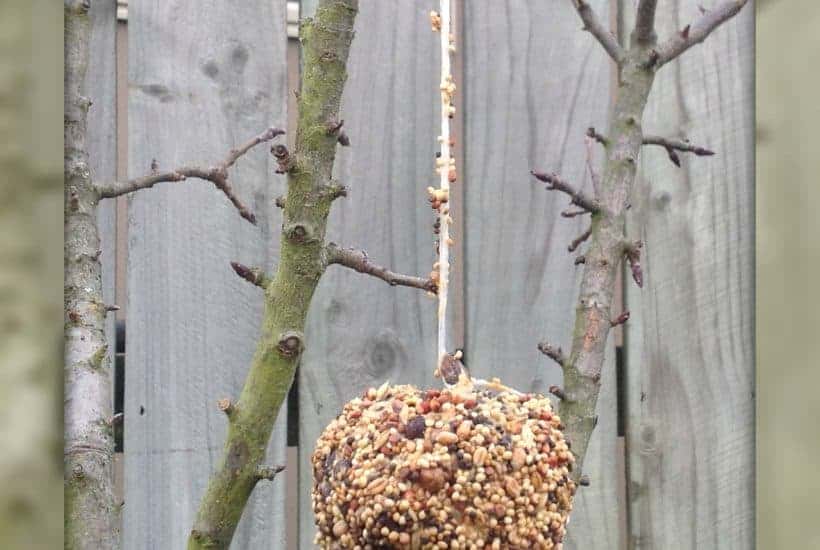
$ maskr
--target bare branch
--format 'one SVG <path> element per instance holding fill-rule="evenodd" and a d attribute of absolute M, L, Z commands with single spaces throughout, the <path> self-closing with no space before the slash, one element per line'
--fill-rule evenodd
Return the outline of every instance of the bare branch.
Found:
<path fill-rule="evenodd" d="M 597 201 L 587 196 L 579 190 L 577 190 L 568 183 L 560 178 L 556 173 L 549 174 L 531 171 L 531 174 L 538 180 L 549 184 L 547 190 L 558 190 L 571 196 L 572 203 L 592 213 L 599 212 L 599 206 Z"/>
<path fill-rule="evenodd" d="M 585 241 L 591 236 L 592 231 L 590 227 L 579 236 L 578 238 L 574 239 L 568 247 L 568 252 L 573 252 Z"/>
<path fill-rule="evenodd" d="M 636 42 L 643 43 L 648 43 L 652 42 L 656 39 L 655 26 L 655 15 L 657 4 L 657 0 L 640 0 L 637 8 L 633 38 Z"/>
<path fill-rule="evenodd" d="M 581 215 L 590 214 L 590 212 L 586 210 L 576 210 L 572 211 L 570 210 L 566 210 L 561 212 L 561 216 L 567 218 L 571 218 L 576 217 Z"/>
<path fill-rule="evenodd" d="M 285 470 L 285 466 L 280 465 L 278 466 L 261 466 L 257 467 L 256 474 L 257 480 L 267 480 L 271 481 L 274 480 L 277 474 Z"/>
<path fill-rule="evenodd" d="M 375 277 L 383 280 L 392 286 L 407 286 L 435 293 L 437 287 L 433 279 L 411 276 L 395 273 L 382 266 L 372 263 L 364 251 L 342 248 L 334 243 L 329 243 L 326 247 L 326 260 L 328 264 L 338 264 Z"/>
<path fill-rule="evenodd" d="M 226 158 L 218 165 L 206 168 L 200 167 L 182 167 L 171 171 L 157 172 L 155 164 L 152 162 L 152 174 L 124 182 L 104 183 L 97 183 L 96 186 L 101 198 L 112 198 L 134 192 L 143 189 L 148 189 L 159 183 L 184 181 L 188 178 L 196 178 L 212 182 L 216 188 L 222 191 L 237 209 L 242 217 L 255 224 L 256 220 L 254 215 L 239 199 L 235 194 L 228 180 L 228 170 L 236 163 L 238 159 L 258 144 L 271 140 L 285 132 L 277 128 L 272 127 L 238 147 L 230 150 Z"/>
<path fill-rule="evenodd" d="M 589 4 L 584 0 L 573 0 L 573 3 L 584 25 L 584 29 L 594 36 L 609 55 L 618 65 L 622 64 L 626 56 L 613 33 L 603 25 Z"/>
<path fill-rule="evenodd" d="M 605 147 L 609 144 L 608 139 L 602 134 L 598 133 L 594 127 L 589 127 L 586 134 L 588 137 L 594 140 Z"/>
<path fill-rule="evenodd" d="M 704 12 L 701 18 L 674 35 L 658 47 L 658 67 L 676 58 L 693 46 L 704 41 L 715 29 L 738 13 L 747 4 L 749 0 L 729 0 L 712 9 Z"/>
<path fill-rule="evenodd" d="M 547 342 L 542 342 L 538 344 L 538 350 L 543 354 L 553 359 L 556 363 L 562 367 L 566 366 L 566 359 L 561 348 L 554 346 Z"/>
<path fill-rule="evenodd" d="M 270 277 L 263 271 L 259 268 L 251 268 L 237 262 L 230 262 L 231 266 L 237 275 L 249 282 L 264 289 L 268 287 L 271 281 Z"/>
<path fill-rule="evenodd" d="M 549 393 L 550 393 L 555 396 L 559 399 L 564 400 L 566 397 L 565 393 L 562 388 L 556 385 L 551 385 L 549 388 Z"/>
<path fill-rule="evenodd" d="M 610 321 L 610 326 L 613 327 L 626 323 L 630 317 L 630 313 L 627 309 L 626 311 L 622 312 L 618 317 Z"/>
<path fill-rule="evenodd" d="M 677 151 L 692 153 L 698 156 L 711 156 L 715 154 L 714 151 L 701 147 L 690 144 L 687 140 L 680 140 L 665 138 L 658 136 L 647 135 L 643 137 L 643 144 L 664 147 L 666 150 L 672 163 L 680 168 L 681 164 Z"/>

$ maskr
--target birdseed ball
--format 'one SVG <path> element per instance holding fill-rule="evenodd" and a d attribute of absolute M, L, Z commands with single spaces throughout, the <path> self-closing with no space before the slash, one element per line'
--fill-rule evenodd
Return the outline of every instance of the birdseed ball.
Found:
<path fill-rule="evenodd" d="M 424 390 L 408 385 L 384 385 L 348 402 L 339 416 L 331 422 L 319 439 L 312 457 L 314 479 L 312 502 L 318 529 L 315 542 L 322 549 L 512 549 L 516 548 L 561 549 L 576 487 L 570 475 L 574 460 L 547 397 L 490 388 Z"/>

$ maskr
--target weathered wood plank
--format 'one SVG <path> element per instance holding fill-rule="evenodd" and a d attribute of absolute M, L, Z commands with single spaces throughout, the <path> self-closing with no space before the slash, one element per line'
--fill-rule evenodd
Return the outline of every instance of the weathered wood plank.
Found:
<path fill-rule="evenodd" d="M 437 130 L 438 81 L 436 43 L 428 21 L 429 2 L 417 1 L 400 3 L 362 2 L 356 22 L 357 33 L 348 64 L 349 77 L 341 111 L 353 146 L 339 150 L 334 177 L 350 187 L 349 197 L 334 204 L 327 236 L 341 245 L 363 247 L 373 259 L 404 273 L 429 274 L 434 257 L 432 226 L 435 215 L 426 202 L 426 187 L 435 181 L 433 169 Z M 337 267 L 331 267 L 322 279 L 314 299 L 306 331 L 307 349 L 299 372 L 300 458 L 300 548 L 313 548 L 314 525 L 310 502 L 311 473 L 309 457 L 321 429 L 340 411 L 343 403 L 368 387 L 389 380 L 395 383 L 434 384 L 432 373 L 435 361 L 435 301 L 416 289 L 387 287 L 383 282 Z"/>
<path fill-rule="evenodd" d="M 646 133 L 686 137 L 717 152 L 715 157 L 698 158 L 682 154 L 683 168 L 674 167 L 663 150 L 644 149 L 631 213 L 630 234 L 644 239 L 643 263 L 646 283 L 642 291 L 629 283 L 625 297 L 632 316 L 627 328 L 628 432 L 628 476 L 631 548 L 751 548 L 754 544 L 754 357 L 753 353 L 754 221 L 753 11 L 750 5 L 735 19 L 659 73 L 644 120 Z M 657 18 L 660 38 L 683 28 L 700 14 L 697 0 L 677 0 L 661 4 Z"/>
<path fill-rule="evenodd" d="M 561 370 L 538 352 L 535 345 L 543 339 L 569 347 L 580 275 L 566 246 L 586 228 L 587 216 L 565 220 L 559 213 L 568 206 L 565 197 L 544 190 L 529 174 L 531 167 L 556 172 L 580 186 L 592 186 L 585 168 L 584 132 L 588 126 L 606 127 L 611 67 L 607 56 L 591 36 L 580 31 L 580 22 L 570 2 L 515 2 L 466 4 L 465 114 L 466 120 L 466 246 L 467 359 L 472 371 L 481 376 L 499 376 L 523 390 L 545 393 L 551 384 L 561 384 Z M 585 466 L 593 485 L 580 491 L 573 514 L 567 548 L 614 548 L 620 543 L 622 529 L 619 517 L 618 488 L 623 476 L 618 458 L 614 353 L 611 347 L 598 406 L 600 420 L 593 437 Z M 592 7 L 604 18 L 608 13 L 608 1 L 595 1 Z"/>
<path fill-rule="evenodd" d="M 116 5 L 112 2 L 93 2 L 91 12 L 91 57 L 86 79 L 88 94 L 93 103 L 88 116 L 88 147 L 93 177 L 99 181 L 110 181 L 116 177 L 117 119 L 116 114 Z M 102 289 L 104 301 L 108 304 L 115 303 L 116 215 L 116 205 L 114 200 L 105 200 L 98 206 L 98 224 L 102 254 L 100 258 L 102 266 Z M 114 365 L 113 358 L 116 344 L 115 315 L 111 314 L 106 320 L 105 331 L 108 344 L 109 365 L 113 388 Z"/>
<path fill-rule="evenodd" d="M 234 276 L 229 260 L 270 267 L 275 263 L 279 220 L 271 202 L 285 183 L 273 175 L 274 167 L 264 146 L 244 156 L 230 172 L 235 191 L 255 212 L 260 224 L 255 227 L 242 220 L 226 198 L 208 183 L 191 181 L 140 192 L 129 204 L 128 312 L 128 349 L 126 374 L 125 548 L 182 548 L 201 496 L 221 454 L 227 425 L 215 404 L 220 397 L 237 397 L 253 354 L 263 304 L 259 290 Z M 209 163 L 222 159 L 229 148 L 272 125 L 285 125 L 285 3 L 264 0 L 188 2 L 179 0 L 160 2 L 132 2 L 129 8 L 129 175 L 147 173 L 154 158 L 165 169 L 184 163 Z M 256 488 L 235 537 L 234 548 L 284 548 L 284 484 L 279 480 Z M 284 409 L 268 450 L 272 465 L 285 462 Z"/>

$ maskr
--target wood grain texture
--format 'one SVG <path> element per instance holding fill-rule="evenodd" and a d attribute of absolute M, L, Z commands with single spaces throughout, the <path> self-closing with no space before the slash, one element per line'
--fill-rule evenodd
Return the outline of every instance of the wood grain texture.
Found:
<path fill-rule="evenodd" d="M 429 1 L 411 1 L 399 3 L 361 2 L 348 68 L 349 73 L 341 113 L 352 146 L 338 151 L 334 175 L 351 189 L 347 198 L 335 202 L 329 221 L 328 239 L 343 245 L 361 247 L 376 261 L 402 273 L 427 275 L 434 258 L 432 225 L 435 217 L 426 200 L 426 187 L 436 182 L 433 169 L 438 105 L 438 58 L 435 35 L 431 32 L 428 19 Z M 306 331 L 307 348 L 299 370 L 300 452 L 300 548 L 313 548 L 314 524 L 310 501 L 311 473 L 309 456 L 323 427 L 341 411 L 342 404 L 367 388 L 387 381 L 428 386 L 434 383 L 436 301 L 417 289 L 391 287 L 379 280 L 332 265 L 322 278 L 312 304 Z"/>
<path fill-rule="evenodd" d="M 190 181 L 180 184 L 165 184 L 137 194 L 129 203 L 128 332 L 125 417 L 126 493 L 124 528 L 125 548 L 183 548 L 208 478 L 221 456 L 227 424 L 215 401 L 222 397 L 237 398 L 255 347 L 263 305 L 261 290 L 237 278 L 228 264 L 231 260 L 270 268 L 276 261 L 279 219 L 272 200 L 285 186 L 265 148 L 259 147 L 242 158 L 229 172 L 235 191 L 258 216 L 256 228 L 241 218 L 227 199 L 207 182 Z M 256 0 L 234 3 L 216 1 L 194 2 L 176 1 L 131 3 L 129 9 L 129 177 L 146 174 L 154 157 L 160 168 L 220 161 L 230 148 L 272 125 L 285 125 L 285 3 Z M 271 484 L 262 484 L 255 490 L 238 529 L 232 548 L 284 548 L 284 476 Z M 282 464 L 285 458 L 285 415 L 283 410 L 269 448 L 270 464 Z"/>
<path fill-rule="evenodd" d="M 87 92 L 93 103 L 88 116 L 88 147 L 93 178 L 98 181 L 110 181 L 116 177 L 117 146 L 116 85 L 116 4 L 111 2 L 93 2 L 91 12 L 91 40 L 90 47 L 91 57 L 86 77 Z M 106 200 L 101 202 L 97 210 L 99 234 L 102 252 L 100 259 L 102 266 L 102 282 L 103 300 L 108 304 L 115 304 L 116 217 L 116 201 Z M 110 366 L 111 388 L 115 388 L 113 355 L 116 347 L 115 316 L 112 312 L 106 319 L 105 328 L 109 359 L 106 364 Z"/>
<path fill-rule="evenodd" d="M 562 194 L 547 191 L 528 174 L 531 168 L 557 172 L 575 185 L 591 191 L 591 182 L 585 168 L 584 132 L 588 126 L 606 127 L 610 85 L 610 60 L 593 37 L 580 31 L 580 22 L 570 2 L 511 2 L 466 4 L 465 94 L 466 98 L 466 257 L 467 359 L 473 373 L 482 377 L 498 376 L 522 390 L 546 393 L 550 384 L 561 384 L 561 370 L 537 351 L 536 344 L 544 339 L 569 350 L 580 275 L 566 246 L 586 228 L 588 216 L 566 219 L 559 215 L 569 202 Z M 609 356 L 603 371 L 603 387 L 598 404 L 599 423 L 593 435 L 585 469 L 593 485 L 580 489 L 569 529 L 568 548 L 615 548 L 620 542 L 622 530 L 617 488 L 623 477 L 618 460 L 614 351 L 610 341 Z M 605 19 L 608 12 L 607 1 L 594 1 L 591 6 Z"/>
<path fill-rule="evenodd" d="M 749 6 L 710 37 L 659 72 L 643 122 L 646 133 L 686 137 L 717 152 L 715 157 L 699 158 L 683 155 L 680 170 L 671 164 L 663 150 L 644 149 L 632 207 L 630 234 L 645 241 L 643 256 L 645 283 L 643 291 L 628 283 L 626 299 L 633 316 L 626 326 L 628 398 L 628 487 L 630 503 L 630 548 L 746 549 L 754 546 L 754 270 L 754 219 L 753 10 Z M 675 0 L 659 5 L 657 20 L 660 39 L 684 27 L 700 14 L 697 0 Z"/>

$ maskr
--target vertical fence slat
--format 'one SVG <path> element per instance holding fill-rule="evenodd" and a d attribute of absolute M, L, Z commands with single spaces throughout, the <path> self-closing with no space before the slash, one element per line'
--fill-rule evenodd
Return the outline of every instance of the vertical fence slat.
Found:
<path fill-rule="evenodd" d="M 570 3 L 513 1 L 504 3 L 472 2 L 466 4 L 465 96 L 466 152 L 466 248 L 467 358 L 472 371 L 481 376 L 497 376 L 523 390 L 546 393 L 550 384 L 561 384 L 561 370 L 536 351 L 537 342 L 545 339 L 569 347 L 580 273 L 566 247 L 584 228 L 586 217 L 566 219 L 558 215 L 568 202 L 564 196 L 544 190 L 529 174 L 531 167 L 560 173 L 571 182 L 586 187 L 591 185 L 585 166 L 584 132 L 588 126 L 605 127 L 610 89 L 610 65 L 608 57 L 588 34 L 580 31 L 580 22 Z M 620 542 L 622 530 L 619 519 L 618 484 L 622 477 L 618 456 L 614 356 L 611 347 L 603 374 L 604 386 L 598 403 L 599 421 L 584 469 L 591 476 L 592 486 L 581 490 L 576 501 L 567 548 L 613 548 Z M 591 2 L 602 18 L 609 12 L 607 1 Z"/>
<path fill-rule="evenodd" d="M 125 486 L 124 530 L 125 548 L 182 548 L 209 476 L 221 458 L 227 423 L 215 406 L 218 398 L 238 396 L 255 347 L 263 305 L 261 291 L 236 277 L 228 264 L 232 260 L 269 267 L 276 263 L 279 219 L 271 201 L 284 188 L 265 147 L 257 147 L 230 169 L 234 190 L 256 214 L 260 224 L 254 227 L 241 218 L 224 196 L 209 183 L 194 181 L 162 185 L 134 196 L 129 205 L 128 324 L 125 419 Z M 163 169 L 183 164 L 208 164 L 223 159 L 229 148 L 274 125 L 286 125 L 285 3 L 256 0 L 234 2 L 173 0 L 161 2 L 133 1 L 129 7 L 129 176 L 147 173 L 154 158 Z M 257 487 L 240 524 L 233 548 L 284 548 L 284 485 L 279 481 Z M 271 464 L 285 463 L 284 409 L 268 450 Z"/>
<path fill-rule="evenodd" d="M 426 202 L 426 187 L 434 182 L 434 162 L 438 92 L 436 41 L 429 24 L 430 2 L 416 1 L 399 3 L 361 2 L 348 69 L 350 74 L 345 90 L 341 115 L 353 146 L 339 150 L 334 176 L 350 188 L 349 196 L 333 205 L 327 237 L 342 245 L 365 248 L 373 259 L 401 272 L 424 275 L 430 272 L 434 253 L 432 227 L 435 215 Z M 435 301 L 418 290 L 388 286 L 378 280 L 338 267 L 330 267 L 316 292 L 306 330 L 307 349 L 300 368 L 299 383 L 301 489 L 300 494 L 300 548 L 313 548 L 314 527 L 310 501 L 311 473 L 309 458 L 319 433 L 348 400 L 368 387 L 387 381 L 430 386 L 435 359 Z"/>
<path fill-rule="evenodd" d="M 753 353 L 754 171 L 753 61 L 754 11 L 751 5 L 705 41 L 659 72 L 643 123 L 646 133 L 687 136 L 693 142 L 716 150 L 716 156 L 700 158 L 682 154 L 683 168 L 673 167 L 663 150 L 644 149 L 631 216 L 631 234 L 644 240 L 643 263 L 646 282 L 642 291 L 629 283 L 626 298 L 633 317 L 627 325 L 628 453 L 631 548 L 751 548 L 754 544 L 754 357 Z M 657 17 L 661 39 L 684 27 L 700 15 L 698 0 L 677 0 L 660 4 Z M 625 21 L 633 21 L 629 2 L 625 1 Z"/>

